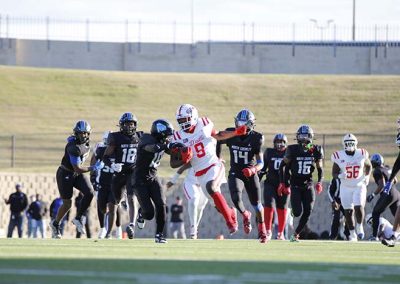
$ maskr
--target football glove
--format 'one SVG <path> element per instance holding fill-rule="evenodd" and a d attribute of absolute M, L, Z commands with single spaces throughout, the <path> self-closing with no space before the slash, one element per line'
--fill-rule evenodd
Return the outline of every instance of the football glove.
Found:
<path fill-rule="evenodd" d="M 92 171 L 96 171 L 101 170 L 104 166 L 105 165 L 103 161 L 97 161 L 94 165 L 90 167 L 91 172 Z"/>
<path fill-rule="evenodd" d="M 373 199 L 374 199 L 375 195 L 376 194 L 372 193 L 366 197 L 368 198 L 366 199 L 369 204 Z"/>
<path fill-rule="evenodd" d="M 111 166 L 111 168 L 113 171 L 118 173 L 122 171 L 123 163 L 112 163 Z"/>
<path fill-rule="evenodd" d="M 181 154 L 182 160 L 185 164 L 189 162 L 193 157 L 193 153 L 191 147 L 184 147 L 182 148 L 181 149 Z"/>
<path fill-rule="evenodd" d="M 247 130 L 247 126 L 245 125 L 243 125 L 235 129 L 235 135 L 240 136 L 246 134 Z"/>
<path fill-rule="evenodd" d="M 315 190 L 318 195 L 322 193 L 323 189 L 322 183 L 321 182 L 317 182 L 315 185 Z"/>
<path fill-rule="evenodd" d="M 249 167 L 242 169 L 242 172 L 244 176 L 248 178 L 256 174 L 257 172 L 257 168 L 254 166 L 250 166 L 252 167 Z"/>
<path fill-rule="evenodd" d="M 391 181 L 387 181 L 383 189 L 382 193 L 383 193 L 387 195 L 389 195 L 392 185 L 392 182 Z"/>

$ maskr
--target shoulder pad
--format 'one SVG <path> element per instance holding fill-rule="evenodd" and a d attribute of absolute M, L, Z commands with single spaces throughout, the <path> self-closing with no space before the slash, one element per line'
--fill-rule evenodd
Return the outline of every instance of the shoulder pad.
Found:
<path fill-rule="evenodd" d="M 199 122 L 200 120 L 203 126 L 208 126 L 206 125 L 212 124 L 212 121 L 206 117 L 201 117 L 200 119 L 199 117 Z"/>

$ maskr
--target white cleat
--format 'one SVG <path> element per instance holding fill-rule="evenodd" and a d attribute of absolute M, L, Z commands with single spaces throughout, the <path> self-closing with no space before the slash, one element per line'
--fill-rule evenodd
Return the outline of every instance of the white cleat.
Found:
<path fill-rule="evenodd" d="M 122 227 L 120 226 L 118 227 L 116 227 L 116 231 L 115 235 L 116 239 L 122 239 Z"/>
<path fill-rule="evenodd" d="M 104 228 L 100 228 L 98 235 L 98 239 L 104 239 L 107 232 L 107 230 L 103 227 Z"/>

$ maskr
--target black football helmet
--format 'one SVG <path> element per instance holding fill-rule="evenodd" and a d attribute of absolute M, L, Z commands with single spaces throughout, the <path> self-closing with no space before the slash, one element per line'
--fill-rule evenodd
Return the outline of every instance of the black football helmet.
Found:
<path fill-rule="evenodd" d="M 80 144 L 83 144 L 89 142 L 91 128 L 90 124 L 87 121 L 81 120 L 79 121 L 78 121 L 73 129 L 73 132 L 75 137 Z"/>
<path fill-rule="evenodd" d="M 235 128 L 245 125 L 247 126 L 247 131 L 248 133 L 252 131 L 254 129 L 255 125 L 255 117 L 253 113 L 247 109 L 243 109 L 236 115 L 235 120 Z"/>
<path fill-rule="evenodd" d="M 376 153 L 372 155 L 370 159 L 371 163 L 373 168 L 378 167 L 384 164 L 384 159 L 380 154 Z"/>
<path fill-rule="evenodd" d="M 174 131 L 172 124 L 166 120 L 162 119 L 157 119 L 159 120 L 155 120 L 152 124 L 151 131 L 151 135 L 161 142 L 166 142 L 170 141 Z"/>
<path fill-rule="evenodd" d="M 121 115 L 119 122 L 120 130 L 120 131 L 125 134 L 129 136 L 131 136 L 135 134 L 137 125 L 137 120 L 136 116 L 132 113 L 131 112 L 127 112 Z"/>
<path fill-rule="evenodd" d="M 306 125 L 301 125 L 298 129 L 296 135 L 296 139 L 299 144 L 306 148 L 308 148 L 312 146 L 312 144 L 314 137 L 314 132 L 312 128 L 310 126 Z"/>
<path fill-rule="evenodd" d="M 286 148 L 288 143 L 287 137 L 283 133 L 279 133 L 277 134 L 276 134 L 273 140 L 273 144 L 275 149 L 279 151 L 285 151 Z"/>

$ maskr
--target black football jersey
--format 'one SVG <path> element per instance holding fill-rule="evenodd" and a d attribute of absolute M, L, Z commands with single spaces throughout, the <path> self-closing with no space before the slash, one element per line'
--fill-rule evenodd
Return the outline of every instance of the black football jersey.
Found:
<path fill-rule="evenodd" d="M 137 132 L 131 136 L 127 136 L 120 131 L 118 132 L 113 132 L 109 134 L 108 139 L 108 145 L 112 145 L 116 147 L 114 153 L 115 163 L 124 163 L 121 173 L 132 172 L 134 168 L 136 163 L 137 153 L 137 149 L 142 132 Z"/>
<path fill-rule="evenodd" d="M 264 153 L 264 166 L 263 170 L 266 174 L 266 182 L 267 182 L 274 185 L 278 185 L 279 183 L 279 168 L 284 156 L 285 152 L 286 151 L 279 151 L 274 148 L 267 148 Z"/>
<path fill-rule="evenodd" d="M 72 171 L 74 171 L 73 167 L 70 160 L 70 156 L 79 157 L 82 165 L 89 156 L 90 152 L 90 147 L 89 143 L 82 144 L 78 144 L 76 139 L 74 136 L 70 136 L 67 140 L 68 141 L 65 147 L 65 151 L 61 163 L 64 167 Z"/>
<path fill-rule="evenodd" d="M 258 153 L 260 153 L 264 138 L 262 134 L 255 131 L 251 131 L 248 135 L 238 136 L 233 137 L 225 141 L 229 149 L 230 153 L 230 171 L 233 171 L 239 173 L 245 168 L 251 165 L 256 165 L 255 156 Z M 233 128 L 228 128 L 225 130 L 230 131 L 236 130 Z"/>
<path fill-rule="evenodd" d="M 114 172 L 109 166 L 105 165 L 104 166 L 104 167 L 96 173 L 96 182 L 102 184 L 111 184 L 112 177 Z M 99 145 L 96 150 L 95 152 L 95 156 L 96 160 L 102 160 L 105 150 L 108 147 L 104 145 Z M 115 160 L 114 158 L 110 158 L 111 162 L 114 162 Z"/>
<path fill-rule="evenodd" d="M 315 162 L 318 160 L 323 159 L 323 151 L 321 146 L 317 145 L 313 145 L 310 150 L 304 150 L 302 146 L 298 144 L 288 145 L 284 157 L 290 159 L 289 167 L 291 176 L 290 183 L 293 185 L 303 185 L 308 183 L 312 181 L 312 174 L 315 169 Z"/>
<path fill-rule="evenodd" d="M 392 171 L 391 170 L 389 166 L 385 165 L 376 167 L 373 171 L 373 177 L 376 184 L 378 185 L 379 180 L 383 177 L 384 179 L 383 183 L 385 184 L 386 182 L 389 178 Z M 396 185 L 393 185 L 391 191 L 396 190 L 397 190 L 395 186 Z"/>
<path fill-rule="evenodd" d="M 144 146 L 153 144 L 157 144 L 160 142 L 156 138 L 149 134 L 144 134 L 141 138 L 137 149 L 138 151 L 135 172 L 135 180 L 138 181 L 150 180 L 156 177 L 157 169 L 160 164 L 161 159 L 164 154 L 164 151 L 157 152 L 155 153 L 149 152 L 144 149 Z"/>

